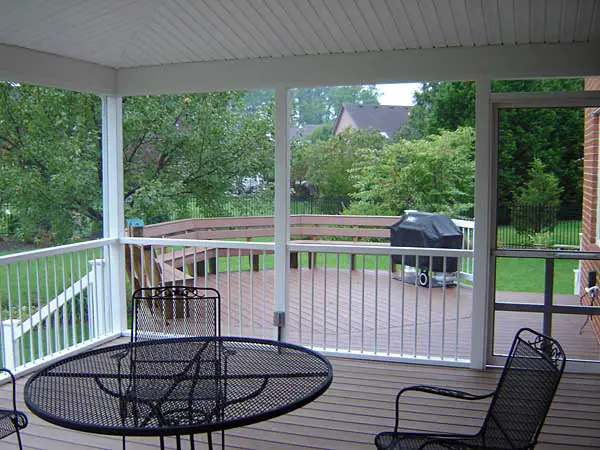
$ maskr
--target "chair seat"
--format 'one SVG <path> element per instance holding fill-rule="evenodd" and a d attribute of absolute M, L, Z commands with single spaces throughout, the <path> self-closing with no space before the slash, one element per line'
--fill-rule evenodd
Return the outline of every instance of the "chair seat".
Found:
<path fill-rule="evenodd" d="M 415 450 L 422 449 L 431 450 L 464 449 L 471 449 L 480 447 L 480 441 L 476 438 L 457 436 L 436 436 L 413 433 L 405 433 L 383 432 L 377 435 L 375 439 L 375 444 L 378 450 Z"/>
<path fill-rule="evenodd" d="M 10 409 L 0 409 L 0 439 L 8 436 L 16 432 L 18 426 L 18 429 L 24 429 L 27 425 L 27 418 L 25 414 L 17 411 L 16 418 L 14 410 Z M 15 418 L 16 420 L 16 428 L 15 425 Z"/>

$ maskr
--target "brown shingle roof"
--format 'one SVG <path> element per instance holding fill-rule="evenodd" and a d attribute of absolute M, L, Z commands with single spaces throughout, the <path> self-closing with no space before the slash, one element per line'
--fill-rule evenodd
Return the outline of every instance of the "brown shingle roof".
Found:
<path fill-rule="evenodd" d="M 408 121 L 410 108 L 409 106 L 395 106 L 368 104 L 344 104 L 337 121 L 334 129 L 337 130 L 337 123 L 345 110 L 350 116 L 359 129 L 377 129 L 391 137 Z"/>

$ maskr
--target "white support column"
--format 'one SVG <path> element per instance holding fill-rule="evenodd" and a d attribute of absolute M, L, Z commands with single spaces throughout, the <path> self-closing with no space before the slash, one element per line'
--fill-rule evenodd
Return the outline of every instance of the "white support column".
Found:
<path fill-rule="evenodd" d="M 289 255 L 287 249 L 287 243 L 289 239 L 289 195 L 290 177 L 289 173 L 290 159 L 290 154 L 287 135 L 289 118 L 288 89 L 284 87 L 278 87 L 276 91 L 275 114 L 275 219 L 275 243 L 274 258 L 275 280 L 275 310 L 274 325 L 279 326 L 279 339 L 285 341 L 287 336 L 286 330 L 285 317 L 289 309 L 288 285 L 289 269 Z"/>
<path fill-rule="evenodd" d="M 103 170 L 103 229 L 105 238 L 122 238 L 124 234 L 123 164 L 122 113 L 122 98 L 118 96 L 103 96 L 102 101 L 102 148 Z M 106 297 L 104 304 L 107 309 L 105 313 L 106 317 L 110 317 L 112 332 L 124 331 L 126 326 L 125 277 L 125 267 L 124 256 L 120 243 L 109 245 L 105 252 L 105 258 L 108 262 L 106 274 L 104 278 L 104 293 Z"/>
<path fill-rule="evenodd" d="M 488 323 L 489 302 L 491 297 L 490 286 L 490 250 L 492 246 L 492 238 L 494 195 L 495 186 L 493 164 L 495 164 L 491 150 L 492 136 L 493 136 L 490 97 L 490 79 L 481 79 L 476 81 L 476 141 L 475 164 L 475 237 L 472 306 L 471 368 L 481 369 L 485 367 L 487 355 Z"/>

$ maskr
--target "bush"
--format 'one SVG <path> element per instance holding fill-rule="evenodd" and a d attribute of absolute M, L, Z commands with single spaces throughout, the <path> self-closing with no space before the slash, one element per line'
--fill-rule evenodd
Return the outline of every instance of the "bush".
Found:
<path fill-rule="evenodd" d="M 560 206 L 560 196 L 563 189 L 559 184 L 559 180 L 553 173 L 547 172 L 544 164 L 539 159 L 535 158 L 532 163 L 529 170 L 529 180 L 525 186 L 519 189 L 515 201 L 511 210 L 511 220 L 512 224 L 518 232 L 525 233 L 537 233 L 552 230 L 556 224 L 558 219 L 558 213 Z"/>

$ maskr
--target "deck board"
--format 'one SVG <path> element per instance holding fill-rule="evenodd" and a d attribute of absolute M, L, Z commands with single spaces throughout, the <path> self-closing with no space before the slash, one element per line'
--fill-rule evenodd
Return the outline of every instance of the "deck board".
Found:
<path fill-rule="evenodd" d="M 398 389 L 408 385 L 426 383 L 449 386 L 474 392 L 485 392 L 494 388 L 500 370 L 475 371 L 467 369 L 335 357 L 330 359 L 334 368 L 334 381 L 329 390 L 317 400 L 301 409 L 277 418 L 246 427 L 229 430 L 226 435 L 227 449 L 286 450 L 306 450 L 310 449 L 353 450 L 372 449 L 374 434 L 393 427 L 394 397 Z M 541 436 L 541 444 L 536 448 L 552 450 L 600 448 L 600 433 L 596 419 L 600 414 L 599 375 L 565 374 Z M 402 426 L 412 430 L 471 431 L 479 424 L 486 409 L 486 403 L 458 402 L 433 396 L 411 395 L 401 407 Z M 67 450 L 83 448 L 100 449 L 121 449 L 121 438 L 72 431 L 52 425 L 33 415 L 24 405 L 22 392 L 26 377 L 17 380 L 19 407 L 28 413 L 31 425 L 22 432 L 26 449 L 49 450 Z M 128 438 L 127 450 L 146 450 L 157 448 L 158 440 L 151 438 Z M 0 387 L 0 401 L 5 404 L 9 399 L 8 384 Z M 0 450 L 14 448 L 14 440 L 10 437 L 0 442 Z M 196 448 L 205 448 L 205 436 L 196 436 Z M 168 448 L 175 448 L 174 439 L 167 439 Z M 189 443 L 184 439 L 185 449 Z M 217 433 L 215 440 L 220 441 Z"/>

